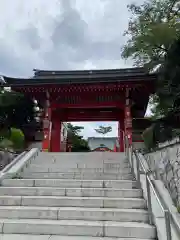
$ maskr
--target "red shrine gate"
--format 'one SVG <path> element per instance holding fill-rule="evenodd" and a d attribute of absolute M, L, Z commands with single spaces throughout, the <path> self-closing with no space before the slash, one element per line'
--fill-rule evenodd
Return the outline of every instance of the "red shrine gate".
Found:
<path fill-rule="evenodd" d="M 130 69 L 98 70 L 88 71 L 52 71 L 34 70 L 35 72 L 34 77 L 27 79 L 21 79 L 5 77 L 6 86 L 10 86 L 14 90 L 28 95 L 33 98 L 37 99 L 43 107 L 44 111 L 44 132 L 43 149 L 48 149 L 52 152 L 60 152 L 61 133 L 61 122 L 86 121 L 118 121 L 119 125 L 118 134 L 119 135 L 120 151 L 124 152 L 124 134 L 128 136 L 130 145 L 132 142 L 132 118 L 142 118 L 144 115 L 148 104 L 149 94 L 153 92 L 154 86 L 155 75 L 146 73 L 143 68 L 132 68 Z"/>

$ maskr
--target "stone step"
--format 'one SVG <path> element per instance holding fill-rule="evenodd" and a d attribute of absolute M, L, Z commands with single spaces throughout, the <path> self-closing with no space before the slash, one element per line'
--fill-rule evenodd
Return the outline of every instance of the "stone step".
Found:
<path fill-rule="evenodd" d="M 152 239 L 128 238 L 118 238 L 100 237 L 96 237 L 78 236 L 67 236 L 49 235 L 37 235 L 19 234 L 0 234 L 0 239 L 3 240 L 150 240 Z"/>
<path fill-rule="evenodd" d="M 58 196 L 60 197 L 54 196 L 4 196 L 0 196 L 0 205 L 3 206 L 38 206 L 59 207 L 79 207 L 100 208 L 111 208 L 132 209 L 146 209 L 146 202 L 144 199 L 138 198 L 118 198 L 96 197 L 66 197 Z"/>
<path fill-rule="evenodd" d="M 32 165 L 29 166 L 27 170 L 29 171 L 36 172 L 57 172 L 62 173 L 60 172 L 73 173 L 82 173 L 80 174 L 87 173 L 91 174 L 94 173 L 103 173 L 116 174 L 120 174 L 131 173 L 131 169 L 128 166 L 120 168 L 85 168 L 68 168 L 56 166 L 56 164 L 53 165 L 55 166 L 48 165 L 44 166 L 32 164 Z"/>
<path fill-rule="evenodd" d="M 0 218 L 17 219 L 37 219 L 66 220 L 79 220 L 102 221 L 116 221 L 131 222 L 129 221 L 136 222 L 148 222 L 148 211 L 141 209 L 116 209 L 94 208 L 88 208 L 66 207 L 62 208 L 54 207 L 38 207 L 8 206 L 0 206 Z"/>
<path fill-rule="evenodd" d="M 32 164 L 40 164 L 44 163 L 45 165 L 52 164 L 57 164 L 58 166 L 62 166 L 61 162 L 62 164 L 63 162 L 63 166 L 70 167 L 88 167 L 92 168 L 95 166 L 100 167 L 105 166 L 109 166 L 113 167 L 118 166 L 120 167 L 124 165 L 129 165 L 129 161 L 127 159 L 121 160 L 117 160 L 99 159 L 94 159 L 93 157 L 90 159 L 75 159 L 77 160 L 71 159 L 53 158 L 40 158 L 38 157 L 33 160 L 32 159 Z"/>
<path fill-rule="evenodd" d="M 40 152 L 38 156 L 38 159 L 48 159 L 55 158 L 60 159 L 66 161 L 66 160 L 71 161 L 81 161 L 79 160 L 85 161 L 85 160 L 89 161 L 94 160 L 101 161 L 105 160 L 114 161 L 112 160 L 120 161 L 127 160 L 124 153 L 116 153 L 110 152 L 112 153 L 104 152 L 106 153 L 99 152 L 79 153 L 81 152 L 73 153 L 66 153 L 44 152 Z"/>
<path fill-rule="evenodd" d="M 139 198 L 143 197 L 143 194 L 142 189 L 126 189 L 98 188 L 71 188 L 41 187 L 0 187 L 0 194 L 1 196 L 5 195 L 14 196 L 64 196 L 75 197 L 100 197 L 119 198 Z"/>
<path fill-rule="evenodd" d="M 57 235 L 88 236 L 92 236 L 96 237 L 100 236 L 111 237 L 118 237 L 125 238 L 129 237 L 134 238 L 148 238 L 152 239 L 156 238 L 156 232 L 155 227 L 144 223 L 121 222 L 97 221 L 91 221 L 69 220 L 45 220 L 27 219 L 29 220 L 23 219 L 0 219 L 0 232 L 6 234 L 44 234 Z"/>
<path fill-rule="evenodd" d="M 117 155 L 119 159 L 120 156 L 125 156 L 125 153 L 121 152 L 40 152 L 39 155 L 46 156 L 51 156 L 53 155 L 62 156 L 60 157 L 64 156 L 68 156 L 68 158 L 74 156 L 101 156 L 107 157 L 108 156 L 113 157 L 117 157 Z"/>
<path fill-rule="evenodd" d="M 99 169 L 116 170 L 116 169 L 120 170 L 124 168 L 130 168 L 130 167 L 128 163 L 111 163 L 101 164 L 93 163 L 89 164 L 84 162 L 80 163 L 65 163 L 59 162 L 61 163 L 51 162 L 37 162 L 39 161 L 33 162 L 33 161 L 29 164 L 34 168 L 53 168 L 57 167 L 60 172 L 62 168 L 67 170 L 70 169 L 75 169 L 75 171 L 78 169 L 86 170 L 86 169 L 90 171 L 90 170 L 93 171 L 93 169 Z"/>
<path fill-rule="evenodd" d="M 60 166 L 64 165 L 68 167 L 77 167 L 77 164 L 79 168 L 80 167 L 86 166 L 87 167 L 92 167 L 96 166 L 101 167 L 105 165 L 114 166 L 119 166 L 128 165 L 129 163 L 130 162 L 126 159 L 121 160 L 117 159 L 119 160 L 97 159 L 91 156 L 91 159 L 84 159 L 86 158 L 80 159 L 72 159 L 54 158 L 56 157 L 48 158 L 41 158 L 37 157 L 36 159 L 32 160 L 32 164 L 42 164 L 42 163 L 46 165 L 47 164 L 56 164 Z"/>
<path fill-rule="evenodd" d="M 137 188 L 137 182 L 135 181 L 121 180 L 87 180 L 61 179 L 12 179 L 4 179 L 2 183 L 2 186 L 13 187 L 31 187 L 35 186 L 36 187 L 63 187 L 68 188 L 66 187 L 73 188 L 82 188 L 80 187 L 87 188 L 110 188 L 123 189 L 121 188 L 128 189 Z"/>
<path fill-rule="evenodd" d="M 39 163 L 37 164 L 43 163 L 47 164 L 51 163 L 55 163 L 59 165 L 61 165 L 61 163 L 65 164 L 65 166 L 75 166 L 75 168 L 77 164 L 80 166 L 86 164 L 86 166 L 92 166 L 92 167 L 97 165 L 98 166 L 102 166 L 105 164 L 117 164 L 121 165 L 125 164 L 129 164 L 128 160 L 126 159 L 99 159 L 93 156 L 92 156 L 89 158 L 85 157 L 81 158 L 74 158 L 70 159 L 68 158 L 54 157 L 54 156 L 47 158 L 47 156 L 45 157 L 40 156 L 42 157 L 37 157 L 36 159 L 32 160 L 32 163 Z"/>
<path fill-rule="evenodd" d="M 39 178 L 44 179 L 42 178 L 49 179 L 75 179 L 92 180 L 131 180 L 133 179 L 132 174 L 117 174 L 99 173 L 88 174 L 70 173 L 52 173 L 32 172 L 28 171 L 28 168 L 25 172 L 20 175 L 24 178 L 31 179 L 35 179 Z"/>

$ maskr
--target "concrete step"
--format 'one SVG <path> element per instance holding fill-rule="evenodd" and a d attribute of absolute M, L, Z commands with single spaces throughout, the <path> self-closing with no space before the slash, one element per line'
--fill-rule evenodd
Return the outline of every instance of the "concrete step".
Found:
<path fill-rule="evenodd" d="M 80 187 L 87 188 L 110 188 L 123 189 L 121 188 L 128 189 L 132 189 L 137 188 L 137 182 L 135 181 L 121 180 L 87 180 L 61 179 L 12 179 L 4 179 L 2 183 L 2 186 L 11 187 L 34 187 L 32 186 L 39 187 L 63 187 L 68 188 L 66 187 L 73 188 L 82 188 Z"/>
<path fill-rule="evenodd" d="M 91 221 L 69 220 L 45 220 L 27 219 L 29 220 L 23 219 L 0 219 L 0 232 L 6 234 L 46 234 L 59 235 L 88 236 L 92 236 L 96 237 L 100 236 L 111 237 L 118 237 L 125 238 L 129 237 L 136 238 L 147 238 L 154 239 L 156 236 L 156 232 L 155 227 L 149 225 L 144 223 L 120 222 L 112 222 L 106 221 L 102 222 L 98 221 Z"/>
<path fill-rule="evenodd" d="M 45 159 L 47 160 L 43 159 L 41 162 L 37 157 L 34 161 L 33 159 L 31 163 L 33 165 L 37 165 L 42 166 L 42 164 L 43 162 L 43 166 L 53 166 L 55 165 L 59 167 L 70 168 L 95 168 L 93 167 L 102 168 L 119 168 L 125 166 L 125 167 L 129 166 L 129 162 L 127 160 L 123 161 L 106 161 L 93 160 L 91 159 L 90 161 L 84 160 L 74 161 L 74 160 L 69 161 L 69 160 L 64 161 L 61 159 Z"/>
<path fill-rule="evenodd" d="M 37 157 L 36 159 L 32 160 L 31 164 L 38 164 L 38 165 L 42 164 L 42 163 L 46 165 L 55 164 L 58 166 L 71 167 L 77 168 L 75 167 L 93 168 L 94 166 L 101 167 L 107 166 L 116 167 L 114 166 L 120 167 L 124 166 L 129 165 L 129 164 L 128 160 L 116 160 L 100 159 L 96 159 L 92 157 L 90 158 L 92 159 L 72 159 L 54 158 L 55 157 L 49 158 L 41 158 Z"/>
<path fill-rule="evenodd" d="M 50 235 L 37 235 L 19 234 L 0 234 L 0 239 L 3 240 L 149 240 L 151 239 L 128 238 L 117 238 L 101 237 L 97 237 L 79 236 L 68 236 Z"/>
<path fill-rule="evenodd" d="M 109 153 L 105 152 L 105 153 L 100 152 L 82 153 L 83 152 L 79 153 L 58 153 L 48 152 L 50 153 L 45 152 L 42 152 L 38 154 L 38 159 L 42 160 L 55 158 L 56 159 L 66 161 L 66 160 L 71 161 L 75 161 L 73 162 L 80 161 L 93 161 L 91 160 L 102 161 L 106 160 L 113 161 L 122 161 L 127 160 L 124 153 Z"/>
<path fill-rule="evenodd" d="M 27 170 L 29 171 L 36 172 L 58 172 L 75 173 L 79 173 L 83 174 L 88 173 L 90 174 L 95 173 L 103 173 L 116 174 L 120 174 L 131 173 L 131 169 L 128 166 L 120 168 L 96 168 L 98 167 L 90 168 L 67 168 L 60 166 L 60 167 L 55 164 L 51 166 L 52 165 L 48 165 L 44 166 L 32 164 L 32 165 L 29 166 Z"/>
<path fill-rule="evenodd" d="M 143 222 L 148 223 L 148 211 L 141 209 L 118 209 L 96 208 L 88 208 L 66 207 L 61 208 L 55 207 L 35 207 L 13 206 L 0 206 L 0 218 L 17 219 L 43 219 L 60 220 L 64 219 L 65 220 L 77 220 L 104 221 L 108 221 L 139 222 Z"/>
<path fill-rule="evenodd" d="M 41 187 L 0 187 L 0 194 L 1 196 L 5 195 L 14 196 L 56 196 L 85 197 L 100 197 L 119 198 L 139 198 L 143 197 L 143 194 L 142 189 L 126 189 L 98 188 L 71 188 Z"/>
<path fill-rule="evenodd" d="M 20 175 L 24 178 L 31 179 L 35 179 L 39 178 L 44 179 L 42 178 L 49 179 L 75 179 L 92 180 L 131 180 L 133 179 L 132 174 L 118 174 L 100 173 L 83 174 L 75 173 L 53 173 L 31 172 L 27 170 L 23 173 Z"/>
<path fill-rule="evenodd" d="M 115 163 L 99 164 L 95 163 L 87 164 L 83 162 L 81 164 L 77 163 L 69 164 L 57 163 L 59 164 L 52 162 L 46 163 L 31 162 L 30 167 L 32 167 L 34 169 L 39 169 L 43 168 L 46 169 L 50 168 L 55 169 L 57 166 L 58 171 L 62 171 L 63 168 L 66 172 L 66 170 L 75 171 L 73 172 L 78 171 L 78 169 L 82 170 L 86 170 L 91 172 L 95 170 L 96 169 L 100 170 L 105 169 L 111 171 L 120 171 L 123 169 L 130 168 L 129 164 L 125 163 L 123 164 Z"/>
<path fill-rule="evenodd" d="M 5 179 L 2 183 L 0 189 L 0 239 L 5 236 L 15 236 L 12 240 L 16 240 L 16 235 L 19 240 L 46 240 L 54 240 L 91 240 L 148 240 L 156 238 L 156 232 L 155 227 L 148 224 L 148 215 L 146 202 L 143 198 L 142 190 L 138 188 L 137 182 L 134 179 L 127 160 L 123 154 L 117 153 L 40 153 L 38 157 L 32 160 L 31 163 L 22 174 L 23 179 Z M 35 239 L 37 235 L 39 239 Z"/>
<path fill-rule="evenodd" d="M 151 239 L 129 238 L 116 238 L 100 237 L 96 237 L 78 236 L 67 236 L 49 235 L 40 235 L 16 234 L 0 234 L 0 239 L 3 240 L 149 240 Z"/>
<path fill-rule="evenodd" d="M 42 164 L 42 163 L 46 165 L 47 164 L 56 164 L 60 166 L 64 166 L 64 163 L 66 167 L 77 167 L 77 164 L 79 168 L 80 167 L 86 166 L 87 167 L 95 167 L 93 166 L 101 167 L 105 165 L 109 165 L 114 166 L 117 164 L 118 167 L 129 164 L 128 160 L 126 159 L 119 159 L 115 160 L 111 159 L 98 159 L 91 156 L 91 158 L 87 158 L 85 157 L 81 159 L 81 158 L 74 159 L 51 157 L 52 158 L 42 157 L 37 157 L 36 159 L 32 160 L 32 164 Z"/>
<path fill-rule="evenodd" d="M 144 199 L 136 198 L 118 198 L 96 197 L 66 197 L 58 196 L 60 197 L 54 196 L 0 196 L 0 205 L 3 206 L 38 206 L 59 207 L 76 207 L 97 208 L 111 208 L 132 209 L 146 209 L 146 202 Z"/>

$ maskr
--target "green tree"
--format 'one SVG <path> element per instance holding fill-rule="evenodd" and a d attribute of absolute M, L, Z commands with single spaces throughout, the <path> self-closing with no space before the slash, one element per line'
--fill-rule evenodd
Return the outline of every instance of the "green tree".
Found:
<path fill-rule="evenodd" d="M 180 75 L 180 39 L 176 41 L 171 45 L 171 46 L 165 57 L 165 60 L 160 69 L 159 74 L 158 84 L 159 86 L 157 89 L 157 93 L 159 97 L 159 101 L 166 104 L 168 108 L 169 112 L 176 110 L 180 107 L 180 81 L 179 83 Z"/>
<path fill-rule="evenodd" d="M 7 126 L 8 127 L 22 128 L 24 124 L 26 124 L 34 120 L 34 109 L 33 111 L 34 104 L 32 100 L 22 94 L 12 91 L 6 91 L 2 88 L 0 91 L 0 123 Z"/>
<path fill-rule="evenodd" d="M 11 128 L 9 140 L 13 143 L 13 148 L 16 150 L 22 150 L 24 147 L 24 142 L 25 138 L 23 133 L 20 129 L 12 128 Z"/>
<path fill-rule="evenodd" d="M 9 115 L 13 113 L 14 111 L 14 106 L 16 106 L 21 98 L 22 98 L 22 95 L 14 92 L 5 91 L 2 87 L 0 90 L 0 123 L 4 125 L 5 123 L 7 127 L 8 126 L 10 125 L 9 119 L 10 121 L 10 119 Z"/>
<path fill-rule="evenodd" d="M 70 133 L 75 135 L 79 135 L 84 128 L 85 127 L 79 126 L 75 126 L 70 123 L 67 123 L 67 127 Z"/>
<path fill-rule="evenodd" d="M 167 56 L 173 45 L 180 37 L 180 4 L 178 0 L 150 0 L 145 2 L 142 5 L 132 4 L 128 6 L 129 10 L 132 14 L 132 16 L 129 22 L 128 28 L 125 34 L 128 38 L 127 44 L 123 45 L 122 53 L 122 57 L 126 59 L 129 58 L 133 59 L 136 66 L 143 66 L 149 70 L 158 71 L 159 73 L 159 78 L 156 87 L 157 91 L 155 95 L 151 96 L 150 102 L 153 107 L 152 109 L 153 119 L 159 118 L 167 115 L 169 111 L 172 107 L 174 99 L 169 91 L 170 90 L 169 86 L 170 76 L 165 76 L 164 71 L 165 62 L 167 63 Z"/>
<path fill-rule="evenodd" d="M 127 45 L 126 43 L 122 50 L 122 57 L 125 59 L 129 58 L 133 59 L 136 66 L 143 66 L 150 71 L 156 71 L 158 74 L 158 78 L 156 84 L 156 94 L 150 97 L 150 102 L 152 106 L 153 120 L 160 119 L 167 116 L 180 106 L 180 84 L 179 86 L 180 70 L 179 66 L 180 64 L 180 47 L 179 43 L 180 35 L 180 2 L 177 0 L 150 0 L 141 5 L 133 4 L 128 6 L 132 16 L 129 22 L 128 28 L 125 34 L 128 38 Z M 144 133 L 143 138 L 151 142 L 149 145 L 153 146 L 155 140 L 156 144 L 160 139 L 163 141 L 172 136 L 172 128 L 169 128 L 158 120 L 155 124 Z"/>
<path fill-rule="evenodd" d="M 6 130 L 8 129 L 1 130 L 0 135 L 0 149 L 4 150 L 13 151 L 21 151 L 24 147 L 24 136 L 23 132 L 19 129 L 13 128 L 9 128 L 11 129 Z"/>
<path fill-rule="evenodd" d="M 8 91 L 3 88 L 0 88 L 0 142 L 0 148 L 4 148 L 18 150 L 23 148 L 24 144 L 24 137 L 25 137 L 23 133 L 27 125 L 32 123 L 34 121 L 34 105 L 33 100 L 23 95 L 23 94 L 12 91 Z M 12 132 L 11 138 L 10 140 L 10 135 Z"/>
<path fill-rule="evenodd" d="M 96 132 L 100 134 L 105 135 L 110 132 L 112 131 L 112 127 L 110 126 L 104 127 L 106 126 L 99 126 L 99 128 L 94 130 L 96 131 Z"/>
<path fill-rule="evenodd" d="M 122 53 L 122 57 L 126 59 L 128 58 L 132 58 L 137 66 L 145 66 L 152 70 L 153 69 L 164 62 L 164 58 L 171 45 L 174 41 L 180 37 L 180 5 L 179 0 L 150 0 L 145 2 L 141 5 L 134 4 L 128 5 L 129 11 L 133 14 L 129 22 L 128 28 L 125 34 L 128 38 L 127 44 L 123 48 Z"/>
<path fill-rule="evenodd" d="M 74 126 L 70 123 L 67 124 L 68 132 L 68 138 L 69 140 L 72 144 L 72 151 L 75 152 L 86 152 L 90 150 L 88 144 L 87 140 L 83 139 L 83 136 L 80 135 L 81 131 L 85 128 L 81 126 Z"/>
<path fill-rule="evenodd" d="M 166 117 L 167 116 L 173 112 L 177 112 L 178 109 L 179 111 L 180 105 L 180 81 L 179 83 L 180 75 L 180 40 L 176 40 L 171 46 L 165 56 L 164 61 L 160 68 L 159 69 L 158 74 L 158 78 L 156 86 L 156 95 L 151 98 L 151 103 L 155 105 L 154 106 L 152 110 L 153 115 L 153 119 L 158 119 L 162 117 Z"/>

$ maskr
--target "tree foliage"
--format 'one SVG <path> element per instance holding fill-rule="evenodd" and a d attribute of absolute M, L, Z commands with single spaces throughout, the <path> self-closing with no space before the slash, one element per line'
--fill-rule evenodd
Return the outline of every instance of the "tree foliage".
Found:
<path fill-rule="evenodd" d="M 152 104 L 154 104 L 154 106 L 152 110 L 153 115 L 153 119 L 158 119 L 162 117 L 167 117 L 170 113 L 172 116 L 172 112 L 177 112 L 178 109 L 179 111 L 180 105 L 180 81 L 179 83 L 180 75 L 180 39 L 179 39 L 172 44 L 165 56 L 163 64 L 161 66 L 158 71 L 158 77 L 156 87 L 156 93 L 152 100 Z"/>
<path fill-rule="evenodd" d="M 146 129 L 145 130 L 142 135 L 142 138 L 147 149 L 149 150 L 154 147 L 155 147 L 154 134 L 153 127 L 154 127 L 153 125 L 148 128 Z"/>
<path fill-rule="evenodd" d="M 127 44 L 123 47 L 122 56 L 124 59 L 131 58 L 135 61 L 135 65 L 146 66 L 150 69 L 153 69 L 159 65 L 163 63 L 165 55 L 174 41 L 180 37 L 180 5 L 179 0 L 150 0 L 141 5 L 132 4 L 128 6 L 130 13 L 131 11 L 132 16 L 129 22 L 128 28 L 125 34 L 128 38 Z"/>
<path fill-rule="evenodd" d="M 153 128 L 149 129 L 149 133 L 151 130 L 153 135 L 153 140 L 154 146 L 159 142 L 163 142 L 169 140 L 178 135 L 180 135 L 179 126 L 177 123 L 177 116 L 179 115 L 180 107 L 180 80 L 179 82 L 180 76 L 180 39 L 172 44 L 165 56 L 164 62 L 159 69 L 156 93 L 154 100 L 154 103 L 156 100 L 156 104 L 153 110 L 153 115 L 152 119 L 156 121 Z M 148 134 L 145 134 L 144 137 L 148 137 Z"/>
<path fill-rule="evenodd" d="M 9 139 L 13 144 L 13 148 L 17 150 L 22 150 L 24 146 L 24 145 L 25 141 L 24 143 L 25 138 L 23 133 L 20 129 L 12 128 L 11 129 Z"/>
<path fill-rule="evenodd" d="M 2 149 L 12 151 L 20 151 L 24 148 L 25 140 L 23 132 L 19 129 L 13 128 L 9 128 L 11 129 L 6 130 L 8 129 L 1 130 L 0 135 L 0 149 Z"/>
<path fill-rule="evenodd" d="M 70 123 L 67 123 L 67 127 L 71 134 L 74 135 L 79 135 L 84 128 L 85 127 L 79 126 L 75 126 Z"/>
<path fill-rule="evenodd" d="M 94 130 L 96 131 L 96 132 L 100 134 L 104 135 L 112 131 L 112 127 L 110 126 L 104 127 L 106 126 L 99 126 L 99 128 Z"/>
<path fill-rule="evenodd" d="M 167 106 L 169 112 L 173 110 L 178 110 L 176 109 L 180 107 L 180 80 L 179 82 L 180 76 L 180 39 L 176 41 L 171 45 L 171 46 L 165 57 L 165 60 L 160 69 L 159 74 L 157 92 L 158 98 L 159 96 L 159 101 L 161 105 L 163 104 Z"/>
<path fill-rule="evenodd" d="M 26 97 L 22 94 L 15 92 L 11 91 L 7 91 L 1 90 L 0 93 L 0 123 L 7 126 L 8 127 L 22 128 L 24 124 L 26 124 L 30 122 L 34 119 L 34 109 L 33 111 L 34 104 L 31 98 Z"/>
<path fill-rule="evenodd" d="M 148 0 L 141 5 L 133 4 L 128 6 L 129 10 L 132 14 L 127 31 L 124 33 L 128 38 L 127 44 L 123 47 L 122 56 L 124 59 L 132 58 L 136 66 L 142 66 L 147 67 L 148 70 L 158 72 L 158 78 L 156 84 L 156 94 L 150 97 L 150 102 L 153 107 L 152 111 L 153 115 L 152 119 L 157 121 L 149 128 L 145 131 L 143 136 L 149 144 L 150 147 L 160 141 L 165 141 L 173 137 L 174 131 L 170 125 L 160 120 L 162 117 L 166 119 L 173 115 L 173 111 L 180 109 L 180 85 L 179 81 L 180 77 L 180 2 L 177 0 Z"/>
<path fill-rule="evenodd" d="M 133 4 L 128 6 L 129 10 L 132 14 L 127 31 L 125 33 L 128 37 L 127 44 L 123 47 L 122 56 L 124 59 L 132 58 L 136 65 L 144 66 L 149 68 L 149 70 L 153 70 L 158 72 L 158 79 L 156 87 L 156 94 L 150 98 L 150 102 L 153 106 L 152 112 L 153 114 L 153 118 L 159 118 L 167 115 L 170 110 L 174 107 L 174 93 L 178 94 L 179 90 L 178 88 L 172 88 L 172 80 L 174 72 L 174 69 L 176 73 L 177 71 L 176 67 L 179 61 L 179 55 L 175 53 L 178 49 L 177 42 L 180 37 L 180 2 L 177 0 L 148 0 L 141 5 Z"/>
<path fill-rule="evenodd" d="M 7 91 L 2 88 L 0 90 L 0 141 L 0 146 L 1 148 L 5 148 L 17 150 L 22 149 L 24 145 L 24 137 L 25 137 L 22 131 L 24 130 L 24 126 L 30 123 L 34 120 L 34 111 L 33 109 L 34 105 L 33 100 L 29 98 L 20 93 L 19 93 L 12 91 Z"/>
<path fill-rule="evenodd" d="M 72 151 L 75 152 L 86 152 L 90 150 L 88 144 L 87 140 L 83 139 L 83 136 L 80 135 L 81 131 L 85 128 L 81 126 L 74 126 L 70 123 L 67 124 L 68 132 L 68 137 L 72 144 Z"/>

